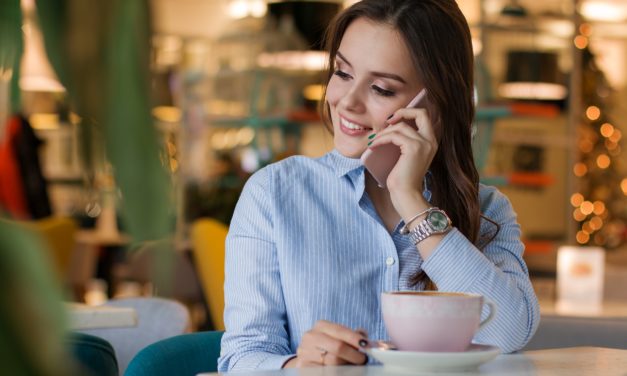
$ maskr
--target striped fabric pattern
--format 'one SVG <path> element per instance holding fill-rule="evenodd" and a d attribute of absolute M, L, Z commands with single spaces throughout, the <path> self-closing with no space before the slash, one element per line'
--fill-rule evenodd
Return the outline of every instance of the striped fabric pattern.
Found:
<path fill-rule="evenodd" d="M 498 236 L 485 247 L 483 254 L 456 229 L 448 233 L 428 259 L 423 261 L 408 237 L 399 233 L 402 222 L 389 234 L 365 191 L 365 170 L 359 159 L 346 158 L 335 150 L 320 158 L 292 157 L 261 169 L 249 179 L 240 198 L 231 223 L 226 245 L 225 316 L 226 333 L 223 338 L 219 368 L 221 372 L 260 369 L 278 369 L 294 355 L 304 333 L 319 320 L 328 320 L 355 329 L 364 328 L 372 339 L 388 339 L 381 315 L 380 296 L 384 291 L 421 290 L 424 286 L 410 286 L 409 279 L 417 270 L 423 269 L 442 291 L 472 292 L 486 296 L 498 305 L 497 316 L 476 335 L 474 342 L 498 346 L 505 352 L 515 351 L 523 347 L 534 333 L 539 321 L 539 308 L 522 255 L 524 250 L 515 214 L 508 199 L 493 187 L 481 186 L 480 195 L 483 213 L 501 226 Z M 490 222 L 483 221 L 481 232 L 490 232 Z"/>

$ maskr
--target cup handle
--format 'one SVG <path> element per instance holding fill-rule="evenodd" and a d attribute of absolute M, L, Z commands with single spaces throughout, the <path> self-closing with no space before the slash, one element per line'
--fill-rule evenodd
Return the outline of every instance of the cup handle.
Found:
<path fill-rule="evenodd" d="M 489 299 L 484 297 L 483 297 L 485 305 L 489 306 L 489 315 L 482 321 L 481 322 L 478 329 L 482 328 L 491 321 L 495 316 L 497 311 L 497 307 L 495 303 Z"/>

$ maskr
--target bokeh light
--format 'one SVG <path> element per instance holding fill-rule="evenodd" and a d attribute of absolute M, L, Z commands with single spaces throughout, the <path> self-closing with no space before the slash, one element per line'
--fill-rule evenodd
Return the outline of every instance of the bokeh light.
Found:
<path fill-rule="evenodd" d="M 570 201 L 571 205 L 574 207 L 578 207 L 582 204 L 584 200 L 584 196 L 580 193 L 575 193 L 571 196 Z"/>
<path fill-rule="evenodd" d="M 592 218 L 591 218 L 589 222 L 592 229 L 596 231 L 597 230 L 601 229 L 601 228 L 603 225 L 603 221 L 600 217 L 596 216 Z"/>
<path fill-rule="evenodd" d="M 585 244 L 589 241 L 590 237 L 589 235 L 582 231 L 578 231 L 576 235 L 576 241 L 580 244 Z"/>
<path fill-rule="evenodd" d="M 603 137 L 609 138 L 614 132 L 614 126 L 609 123 L 603 123 L 600 128 L 600 132 Z"/>
<path fill-rule="evenodd" d="M 587 118 L 593 121 L 598 119 L 600 116 L 601 112 L 598 106 L 589 106 L 586 110 L 586 114 Z"/>
<path fill-rule="evenodd" d="M 588 170 L 586 164 L 581 162 L 579 162 L 574 165 L 573 170 L 574 175 L 578 177 L 582 177 L 586 174 Z"/>
<path fill-rule="evenodd" d="M 604 202 L 600 201 L 595 201 L 593 204 L 593 213 L 597 215 L 601 215 L 606 209 Z"/>
<path fill-rule="evenodd" d="M 580 208 L 576 208 L 573 212 L 573 217 L 577 222 L 581 222 L 586 219 L 587 216 L 581 212 Z"/>
<path fill-rule="evenodd" d="M 588 38 L 582 35 L 577 35 L 574 39 L 574 43 L 577 48 L 580 49 L 585 49 L 588 44 Z"/>
<path fill-rule="evenodd" d="M 581 205 L 580 208 L 581 212 L 586 216 L 592 213 L 594 209 L 594 206 L 592 202 L 588 201 L 584 201 Z"/>
<path fill-rule="evenodd" d="M 608 137 L 610 141 L 616 142 L 616 143 L 620 141 L 622 137 L 622 135 L 621 131 L 615 128 L 613 134 Z"/>
<path fill-rule="evenodd" d="M 591 25 L 588 23 L 582 23 L 579 28 L 579 32 L 584 36 L 590 36 L 592 29 Z"/>
<path fill-rule="evenodd" d="M 602 169 L 605 169 L 609 167 L 611 163 L 611 160 L 609 156 L 605 154 L 601 154 L 597 157 L 596 162 L 597 166 Z"/>

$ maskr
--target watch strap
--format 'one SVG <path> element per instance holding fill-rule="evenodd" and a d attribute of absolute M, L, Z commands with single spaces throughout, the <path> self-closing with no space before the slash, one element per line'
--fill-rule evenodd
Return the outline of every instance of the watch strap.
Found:
<path fill-rule="evenodd" d="M 443 234 L 448 232 L 451 228 L 451 223 L 450 219 L 446 213 L 442 210 L 438 208 L 432 208 L 428 211 L 426 219 L 424 219 L 415 227 L 408 233 L 411 239 L 416 245 L 421 242 L 425 239 L 433 235 L 438 234 Z M 443 215 L 447 221 L 447 226 L 441 230 L 437 230 L 431 226 L 430 219 L 430 214 L 435 211 L 436 211 Z"/>

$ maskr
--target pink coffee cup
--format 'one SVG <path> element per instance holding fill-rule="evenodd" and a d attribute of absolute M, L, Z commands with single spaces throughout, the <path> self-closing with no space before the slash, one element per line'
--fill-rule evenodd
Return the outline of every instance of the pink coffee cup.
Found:
<path fill-rule="evenodd" d="M 495 317 L 496 305 L 482 296 L 477 294 L 450 292 L 428 291 L 419 292 L 409 291 L 389 292 L 382 293 L 382 310 L 384 322 L 391 341 L 400 351 L 437 352 L 460 352 L 467 349 L 475 333 Z M 489 316 L 481 322 L 481 314 L 484 303 L 489 306 Z"/>

